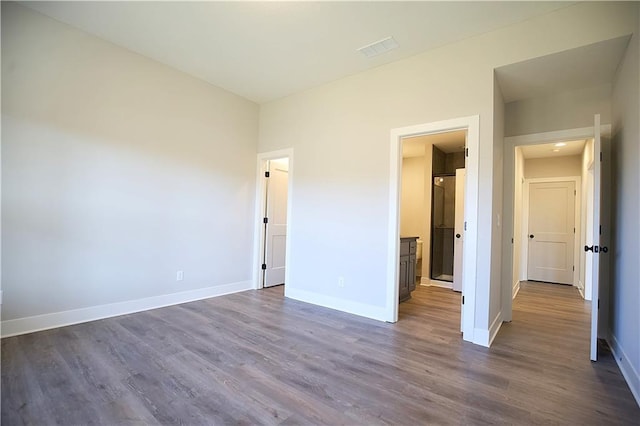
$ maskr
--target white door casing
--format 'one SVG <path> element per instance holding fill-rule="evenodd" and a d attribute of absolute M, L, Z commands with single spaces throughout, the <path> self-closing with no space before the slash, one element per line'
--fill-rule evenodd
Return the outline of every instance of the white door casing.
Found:
<path fill-rule="evenodd" d="M 595 120 L 595 126 L 516 136 L 505 137 L 504 175 L 505 179 L 503 215 L 505 219 L 504 229 L 513 230 L 514 206 L 514 186 L 519 183 L 515 181 L 515 151 L 514 147 L 552 143 L 569 140 L 588 139 L 595 139 L 596 134 L 599 140 L 600 135 L 610 135 L 611 129 L 611 124 L 600 125 L 599 116 Z M 503 321 L 512 321 L 512 303 L 513 299 L 511 278 L 513 274 L 513 249 L 502 252 L 506 255 L 502 262 L 503 266 L 502 301 L 503 307 Z M 592 305 L 591 353 L 593 361 L 597 356 L 597 342 L 598 324 L 593 324 L 595 316 L 597 322 L 607 322 L 597 320 L 597 302 L 599 291 L 592 287 L 593 298 Z M 503 236 L 503 243 L 505 247 L 513 242 L 513 233 L 505 232 Z M 599 161 L 601 149 L 596 150 L 594 145 L 593 150 L 593 169 Z M 596 236 L 599 235 L 599 226 L 594 217 L 592 229 Z M 527 244 L 524 244 L 528 238 L 524 235 L 522 251 L 526 250 Z M 592 207 L 591 212 L 600 212 L 600 208 Z M 592 240 L 585 240 L 585 244 L 593 244 Z M 587 257 L 594 259 L 592 253 L 588 252 Z M 594 172 L 594 187 L 595 185 L 595 169 Z M 526 195 L 522 200 L 526 202 Z M 584 198 L 588 202 L 590 197 Z M 599 270 L 595 276 L 599 277 Z M 583 250 L 581 246 L 576 249 Z M 600 175 L 597 181 L 601 181 Z M 593 281 L 597 281 L 594 276 Z M 522 210 L 527 211 L 526 207 Z M 526 223 L 523 227 L 526 229 Z"/>
<path fill-rule="evenodd" d="M 265 236 L 264 263 L 267 267 L 264 271 L 264 282 L 263 287 L 269 287 L 285 283 L 286 257 L 287 213 L 288 183 L 288 161 L 284 160 L 269 160 L 268 165 L 269 177 L 265 177 L 267 184 L 265 214 L 266 221 L 265 226 Z"/>
<path fill-rule="evenodd" d="M 396 322 L 398 318 L 398 300 L 399 242 L 400 226 L 399 211 L 401 180 L 402 138 L 467 129 L 466 189 L 465 194 L 465 219 L 467 226 L 465 237 L 463 264 L 463 292 L 465 300 L 463 307 L 463 340 L 489 347 L 488 332 L 475 332 L 476 305 L 476 292 L 478 268 L 477 244 L 478 234 L 479 155 L 480 121 L 478 115 L 400 128 L 392 129 L 390 133 L 390 168 L 388 242 L 386 311 L 389 322 Z M 483 312 L 488 306 L 482 306 Z"/>
<path fill-rule="evenodd" d="M 529 182 L 528 223 L 528 260 L 527 275 L 529 280 L 566 284 L 573 284 L 574 278 L 574 252 L 575 236 L 576 186 L 574 181 L 559 180 L 554 182 Z"/>

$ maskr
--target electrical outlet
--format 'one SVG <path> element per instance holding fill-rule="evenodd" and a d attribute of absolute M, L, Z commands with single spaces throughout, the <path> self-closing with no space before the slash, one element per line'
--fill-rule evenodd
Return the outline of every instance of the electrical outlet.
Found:
<path fill-rule="evenodd" d="M 184 279 L 184 275 L 182 270 L 178 270 L 176 276 L 176 281 L 182 281 Z"/>
<path fill-rule="evenodd" d="M 338 287 L 343 288 L 344 288 L 345 284 L 344 279 L 344 277 L 339 277 L 338 280 Z"/>

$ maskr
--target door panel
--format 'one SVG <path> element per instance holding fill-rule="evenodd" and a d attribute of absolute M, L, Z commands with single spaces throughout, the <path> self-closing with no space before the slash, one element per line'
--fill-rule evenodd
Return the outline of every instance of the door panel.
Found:
<path fill-rule="evenodd" d="M 267 197 L 266 216 L 268 219 L 266 226 L 265 249 L 265 261 L 266 267 L 264 275 L 264 287 L 268 287 L 281 284 L 284 284 L 286 265 L 285 261 L 286 257 L 287 206 L 288 184 L 288 173 L 286 164 L 279 161 L 270 161 L 270 175 L 267 179 Z"/>
<path fill-rule="evenodd" d="M 528 279 L 531 280 L 565 284 L 573 284 L 575 221 L 575 181 L 560 181 L 558 182 L 535 182 L 529 184 L 529 239 L 528 262 Z"/>
<path fill-rule="evenodd" d="M 454 267 L 453 290 L 455 291 L 462 292 L 463 274 L 463 258 L 464 236 L 464 198 L 465 178 L 466 176 L 465 169 L 457 169 L 456 172 L 455 199 L 455 214 L 454 237 Z"/>
<path fill-rule="evenodd" d="M 597 348 L 598 332 L 600 289 L 599 281 L 600 265 L 600 252 L 601 194 L 602 165 L 600 156 L 601 150 L 600 121 L 600 115 L 596 115 L 594 119 L 593 170 L 593 218 L 592 239 L 591 243 L 586 243 L 591 245 L 591 251 L 586 254 L 592 257 L 592 276 L 591 329 L 590 358 L 593 362 L 597 360 Z"/>

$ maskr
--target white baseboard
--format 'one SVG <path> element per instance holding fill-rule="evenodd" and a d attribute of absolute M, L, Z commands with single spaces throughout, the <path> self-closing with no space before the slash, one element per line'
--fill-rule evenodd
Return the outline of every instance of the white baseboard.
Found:
<path fill-rule="evenodd" d="M 513 285 L 512 294 L 512 299 L 515 299 L 520 289 L 520 281 L 518 281 Z"/>
<path fill-rule="evenodd" d="M 388 312 L 385 307 L 379 307 L 346 300 L 320 294 L 292 288 L 285 286 L 285 297 L 304 302 L 332 309 L 341 311 L 368 318 L 381 321 L 389 321 Z"/>
<path fill-rule="evenodd" d="M 585 299 L 584 284 L 580 281 L 579 281 L 577 286 L 576 286 L 582 298 Z"/>
<path fill-rule="evenodd" d="M 176 293 L 157 296 L 72 310 L 2 321 L 1 326 L 1 337 L 7 337 L 92 321 L 112 317 L 148 310 L 234 293 L 252 289 L 252 281 L 248 280 L 239 282 Z"/>
<path fill-rule="evenodd" d="M 432 286 L 450 289 L 454 288 L 453 287 L 453 283 L 445 281 L 435 280 L 431 279 L 430 281 L 429 279 L 429 285 Z"/>
<path fill-rule="evenodd" d="M 420 285 L 425 286 L 430 286 L 431 284 L 430 285 L 431 280 L 427 277 L 421 277 L 420 281 Z"/>
<path fill-rule="evenodd" d="M 640 374 L 629 361 L 629 358 L 613 334 L 611 330 L 609 330 L 608 337 L 608 342 L 613 354 L 614 358 L 620 369 L 638 405 L 640 406 Z"/>
<path fill-rule="evenodd" d="M 486 347 L 490 347 L 498 332 L 501 327 L 502 323 L 502 312 L 500 312 L 493 321 L 489 328 L 490 329 L 484 329 L 474 328 L 474 339 L 473 343 Z"/>

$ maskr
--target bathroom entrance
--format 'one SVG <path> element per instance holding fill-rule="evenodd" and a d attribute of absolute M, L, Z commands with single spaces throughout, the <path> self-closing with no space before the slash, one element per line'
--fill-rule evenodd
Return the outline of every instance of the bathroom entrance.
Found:
<path fill-rule="evenodd" d="M 398 322 L 400 310 L 405 315 L 419 317 L 424 315 L 431 316 L 433 312 L 424 312 L 419 308 L 430 305 L 421 302 L 446 295 L 458 301 L 458 306 L 447 309 L 453 316 L 448 319 L 451 327 L 458 322 L 463 340 L 489 346 L 482 335 L 474 333 L 477 313 L 476 298 L 478 256 L 477 251 L 478 228 L 477 224 L 478 198 L 479 115 L 391 129 L 389 235 L 387 303 L 388 321 Z M 431 267 L 432 216 L 433 146 L 441 150 L 452 150 L 461 154 L 465 164 L 464 215 L 461 239 L 464 254 L 460 260 L 462 289 L 461 293 L 435 286 L 430 277 Z M 409 274 L 413 270 L 417 272 L 407 279 Z M 414 291 L 411 287 L 412 282 L 416 286 Z M 415 268 L 407 267 L 411 263 Z M 416 281 L 418 273 L 421 277 Z"/>
<path fill-rule="evenodd" d="M 443 287 L 462 291 L 461 273 L 462 269 L 462 250 L 464 238 L 464 179 L 466 130 L 405 138 L 403 142 L 402 181 L 400 211 L 400 236 L 406 238 L 416 238 L 416 279 L 418 285 Z"/>

